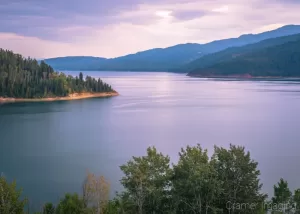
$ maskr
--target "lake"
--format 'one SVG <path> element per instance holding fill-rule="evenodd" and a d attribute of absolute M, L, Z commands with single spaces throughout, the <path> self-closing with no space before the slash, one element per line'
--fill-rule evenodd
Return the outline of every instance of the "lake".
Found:
<path fill-rule="evenodd" d="M 80 191 L 87 170 L 98 175 L 104 175 L 111 183 L 112 192 L 121 190 L 120 179 L 122 175 L 119 166 L 127 162 L 131 157 L 144 155 L 148 146 L 156 146 L 158 150 L 170 156 L 172 161 L 176 162 L 181 147 L 199 143 L 212 154 L 214 145 L 228 147 L 230 143 L 245 146 L 255 160 L 259 162 L 261 173 L 261 180 L 264 184 L 263 190 L 271 195 L 273 185 L 282 177 L 287 179 L 292 189 L 300 186 L 299 176 L 300 172 L 300 113 L 300 83 L 284 81 L 222 81 L 192 78 L 188 77 L 183 74 L 135 72 L 84 72 L 94 77 L 100 77 L 111 85 L 120 93 L 119 97 L 43 103 L 28 103 L 8 104 L 0 106 L 0 171 L 9 179 L 16 179 L 18 185 L 23 187 L 25 195 L 29 197 L 31 204 L 41 204 L 47 201 L 56 201 L 66 192 Z M 78 72 L 66 72 L 73 75 Z"/>

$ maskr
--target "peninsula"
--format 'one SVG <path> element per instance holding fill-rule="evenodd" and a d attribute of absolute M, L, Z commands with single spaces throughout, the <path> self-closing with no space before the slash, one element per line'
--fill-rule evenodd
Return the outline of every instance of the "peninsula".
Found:
<path fill-rule="evenodd" d="M 54 71 L 54 69 L 43 61 L 39 63 L 37 60 L 29 58 L 25 58 L 21 55 L 7 50 L 0 49 L 0 103 L 7 102 L 31 102 L 48 101 L 71 100 L 85 99 L 89 98 L 118 96 L 118 93 L 112 87 L 100 79 L 96 79 L 89 76 L 84 77 L 82 72 L 80 72 L 78 77 L 75 77 Z"/>

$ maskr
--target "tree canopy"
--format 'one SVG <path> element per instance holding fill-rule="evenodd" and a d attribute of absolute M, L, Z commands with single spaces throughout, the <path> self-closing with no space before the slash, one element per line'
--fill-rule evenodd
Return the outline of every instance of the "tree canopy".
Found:
<path fill-rule="evenodd" d="M 0 213 L 3 214 L 23 214 L 24 212 L 24 206 L 26 205 L 27 201 L 26 199 L 21 199 L 22 190 L 17 188 L 16 182 L 14 181 L 10 183 L 7 180 L 2 174 L 0 177 Z"/>
<path fill-rule="evenodd" d="M 109 193 L 110 183 L 103 177 L 88 173 L 83 183 L 82 194 L 74 194 L 66 193 L 55 207 L 52 203 L 46 203 L 42 210 L 43 214 L 138 214 L 238 214 L 265 214 L 270 210 L 272 214 L 291 213 L 299 213 L 300 199 L 300 190 L 296 189 L 293 194 L 289 189 L 288 182 L 282 179 L 274 186 L 274 197 L 267 202 L 267 195 L 262 193 L 259 177 L 258 163 L 252 159 L 250 153 L 246 151 L 244 147 L 231 145 L 229 148 L 215 147 L 213 155 L 209 157 L 208 152 L 199 145 L 183 147 L 179 153 L 179 161 L 171 166 L 169 156 L 162 154 L 154 147 L 148 147 L 146 155 L 139 157 L 133 157 L 126 163 L 120 167 L 123 173 L 121 180 L 124 190 L 110 200 Z M 26 200 L 20 198 L 21 192 L 16 189 L 16 184 L 8 182 L 4 177 L 0 177 L 0 214 L 14 214 L 25 213 Z"/>

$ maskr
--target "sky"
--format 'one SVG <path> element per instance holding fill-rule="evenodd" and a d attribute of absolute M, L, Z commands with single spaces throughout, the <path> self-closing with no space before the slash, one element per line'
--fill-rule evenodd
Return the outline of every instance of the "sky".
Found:
<path fill-rule="evenodd" d="M 248 33 L 258 33 L 278 28 L 287 24 L 300 24 L 300 0 L 0 0 L 0 47 L 28 56 L 36 58 L 47 58 L 63 56 L 95 56 L 112 58 L 153 48 L 163 48 L 182 43 L 206 43 L 211 41 L 239 36 Z"/>

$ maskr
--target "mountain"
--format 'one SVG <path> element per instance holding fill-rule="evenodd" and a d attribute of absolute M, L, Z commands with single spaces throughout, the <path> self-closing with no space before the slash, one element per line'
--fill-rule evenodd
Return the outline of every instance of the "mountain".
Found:
<path fill-rule="evenodd" d="M 197 44 L 193 43 L 181 44 L 166 48 L 156 48 L 120 57 L 109 59 L 92 57 L 91 61 L 85 61 L 85 57 L 61 57 L 57 62 L 56 58 L 50 59 L 52 60 L 47 59 L 46 62 L 56 69 L 65 70 L 96 70 L 119 71 L 172 71 L 185 72 L 181 69 L 184 64 L 187 64 L 205 55 L 221 51 L 230 47 L 238 47 L 259 42 L 266 39 L 289 35 L 300 33 L 300 25 L 288 25 L 278 29 L 258 34 L 251 34 L 243 35 L 237 38 L 233 38 L 215 41 L 205 44 Z"/>
<path fill-rule="evenodd" d="M 130 54 L 125 56 L 114 58 L 109 59 L 97 57 L 84 56 L 64 57 L 45 59 L 45 62 L 50 65 L 54 68 L 60 70 L 103 70 L 126 71 L 164 71 L 171 67 L 176 67 L 181 65 L 181 64 L 189 61 L 185 61 L 181 58 L 195 59 L 202 55 L 195 56 L 195 54 L 201 45 L 199 44 L 191 44 L 182 44 L 163 49 L 163 48 L 150 49 L 150 50 L 139 52 L 135 54 Z"/>
<path fill-rule="evenodd" d="M 60 70 L 93 70 L 98 68 L 99 67 L 99 63 L 103 62 L 107 60 L 106 58 L 97 57 L 87 56 L 69 56 L 67 57 L 61 57 L 44 59 L 45 62 L 55 69 Z"/>
<path fill-rule="evenodd" d="M 247 53 L 228 60 L 219 62 L 215 64 L 205 67 L 196 69 L 187 74 L 190 76 L 209 77 L 276 77 L 300 77 L 300 37 L 299 39 L 282 44 L 265 48 Z"/>
<path fill-rule="evenodd" d="M 257 43 L 247 45 L 240 47 L 234 47 L 228 48 L 222 51 L 210 54 L 208 54 L 181 67 L 180 69 L 187 72 L 210 66 L 217 63 L 230 60 L 246 54 L 252 52 L 260 50 L 265 48 L 283 44 L 291 41 L 295 41 L 300 40 L 300 34 L 295 34 L 293 35 L 280 37 L 268 39 L 261 41 Z"/>

